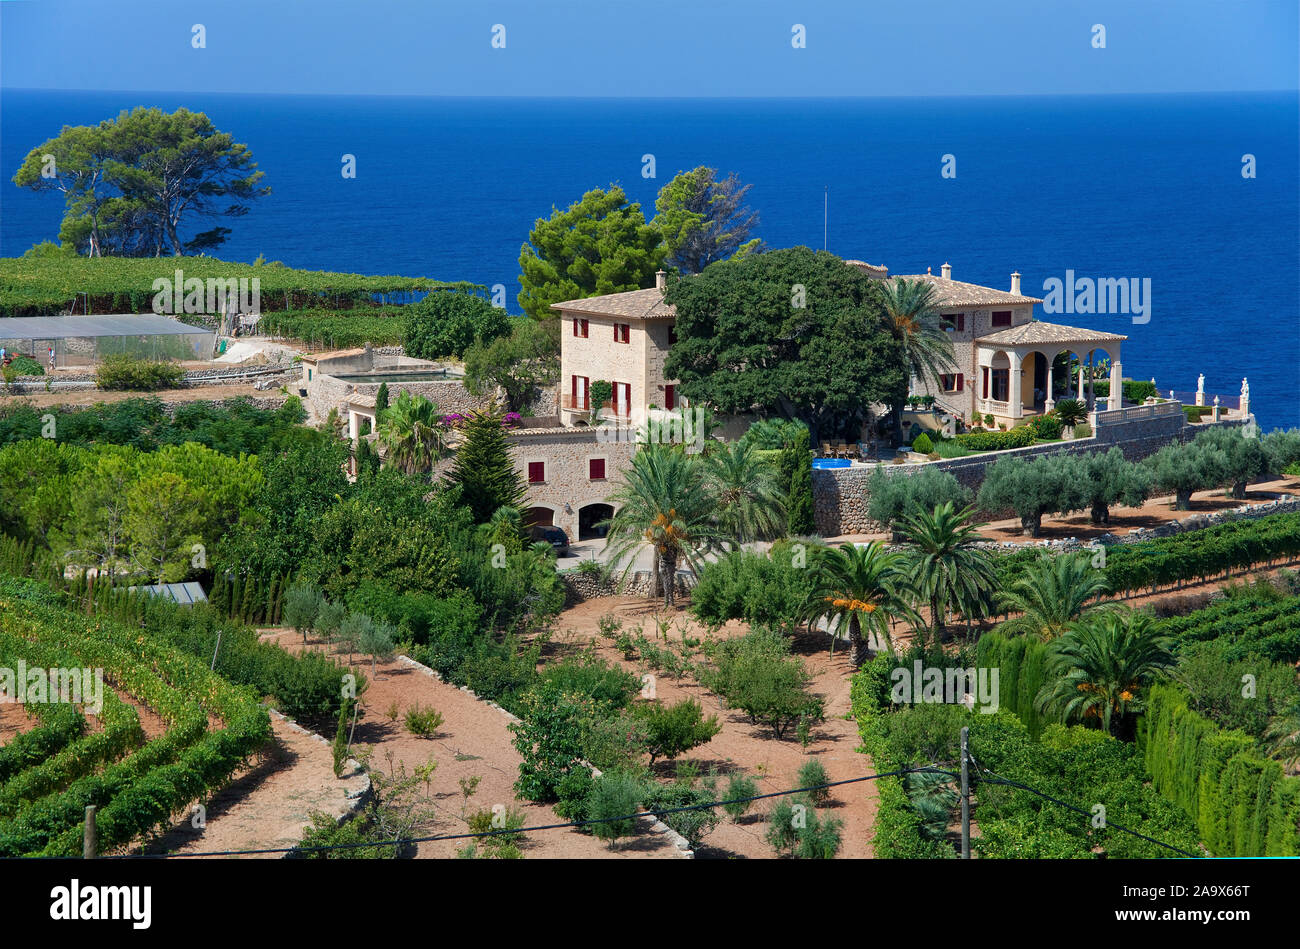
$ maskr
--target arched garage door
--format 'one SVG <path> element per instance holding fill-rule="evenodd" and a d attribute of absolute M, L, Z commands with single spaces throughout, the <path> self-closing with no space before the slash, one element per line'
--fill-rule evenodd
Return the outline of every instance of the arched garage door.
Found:
<path fill-rule="evenodd" d="M 578 513 L 578 540 L 604 538 L 608 526 L 601 523 L 611 517 L 613 513 L 612 505 L 601 503 L 593 503 L 581 508 Z"/>

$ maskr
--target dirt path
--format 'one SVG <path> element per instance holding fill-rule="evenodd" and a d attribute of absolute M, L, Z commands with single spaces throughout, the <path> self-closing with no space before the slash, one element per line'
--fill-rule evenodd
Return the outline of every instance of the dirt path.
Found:
<path fill-rule="evenodd" d="M 266 398 L 279 398 L 278 389 L 260 391 L 249 385 L 210 385 L 190 388 L 161 390 L 155 393 L 112 391 L 93 389 L 65 391 L 36 392 L 26 395 L 4 398 L 2 404 L 27 404 L 36 408 L 55 406 L 92 406 L 97 403 L 115 403 L 130 399 L 156 397 L 166 403 L 176 403 L 198 401 L 218 401 L 243 397 Z"/>
<path fill-rule="evenodd" d="M 797 772 L 807 761 L 820 761 L 832 781 L 863 777 L 874 772 L 870 758 L 856 751 L 859 741 L 856 722 L 845 719 L 849 713 L 850 665 L 842 647 L 831 658 L 826 635 L 806 634 L 795 638 L 794 649 L 814 677 L 811 688 L 826 701 L 826 721 L 814 730 L 814 739 L 806 754 L 793 736 L 777 741 L 766 727 L 752 725 L 743 713 L 723 708 L 720 698 L 688 676 L 677 681 L 658 674 L 655 679 L 656 697 L 668 704 L 688 697 L 700 702 L 707 715 L 716 715 L 723 728 L 711 741 L 688 752 L 682 759 L 698 763 L 703 774 L 715 768 L 720 776 L 719 791 L 725 793 L 727 775 L 741 772 L 756 780 L 762 794 L 797 787 Z M 584 602 L 562 612 L 555 627 L 565 633 L 559 639 L 575 647 L 594 641 L 600 657 L 639 673 L 648 672 L 635 662 L 626 661 L 612 643 L 599 635 L 598 622 L 606 614 L 620 619 L 626 631 L 642 625 L 645 637 L 656 639 L 655 610 L 644 597 L 611 597 Z M 843 820 L 841 858 L 870 857 L 877 799 L 871 781 L 833 789 L 831 801 L 824 808 L 826 816 Z M 765 817 L 773 801 L 758 801 L 738 823 L 725 819 L 705 839 L 698 858 L 770 858 L 775 855 L 764 838 L 767 828 Z M 668 637 L 679 643 L 684 629 L 691 638 L 705 634 L 684 610 L 671 615 L 675 624 Z M 724 626 L 721 636 L 743 635 L 744 625 L 733 621 Z M 655 764 L 662 776 L 671 776 L 676 768 L 672 763 Z"/>
<path fill-rule="evenodd" d="M 518 808 L 524 814 L 526 826 L 563 823 L 552 807 L 517 800 L 513 790 L 521 758 L 513 745 L 506 714 L 471 695 L 420 670 L 396 661 L 380 664 L 365 697 L 365 712 L 356 729 L 354 743 L 373 748 L 371 766 L 387 772 L 404 763 L 407 773 L 436 759 L 431 796 L 439 817 L 434 826 L 421 831 L 425 835 L 466 833 L 468 827 L 461 814 L 466 810 L 460 780 L 480 779 L 467 807 L 469 812 L 501 806 Z M 529 834 L 521 846 L 525 857 L 586 858 L 677 857 L 677 849 L 664 836 L 646 832 L 624 841 L 613 850 L 593 836 L 568 828 Z M 404 727 L 405 712 L 418 702 L 421 709 L 434 708 L 444 716 L 444 722 L 433 739 L 415 737 Z M 418 846 L 418 857 L 454 857 L 467 840 L 424 842 Z M 302 650 L 301 640 L 292 631 L 268 631 L 262 637 L 293 651 Z M 396 711 L 395 721 L 389 719 L 389 709 Z M 363 670 L 369 676 L 369 664 Z"/>
<path fill-rule="evenodd" d="M 292 847 L 300 841 L 304 830 L 311 825 L 310 813 L 318 810 L 338 817 L 349 808 L 348 794 L 363 791 L 366 777 L 355 771 L 336 779 L 330 746 L 277 715 L 272 718 L 273 740 L 248 767 L 236 773 L 232 781 L 206 803 L 205 828 L 195 828 L 192 823 L 193 812 L 143 851 L 149 853 L 175 852 L 186 853 Z M 269 854 L 265 858 L 279 858 L 282 854 Z"/>

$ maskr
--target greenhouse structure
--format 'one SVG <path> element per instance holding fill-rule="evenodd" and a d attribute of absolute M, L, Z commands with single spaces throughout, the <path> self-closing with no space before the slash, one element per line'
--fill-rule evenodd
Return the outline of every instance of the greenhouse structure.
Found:
<path fill-rule="evenodd" d="M 49 363 L 49 348 L 54 347 L 57 367 L 93 365 L 109 355 L 127 353 L 152 359 L 196 360 L 212 358 L 215 339 L 215 330 L 183 323 L 170 317 L 150 313 L 135 314 L 14 317 L 0 318 L 0 345 L 6 352 L 30 356 L 45 366 Z"/>

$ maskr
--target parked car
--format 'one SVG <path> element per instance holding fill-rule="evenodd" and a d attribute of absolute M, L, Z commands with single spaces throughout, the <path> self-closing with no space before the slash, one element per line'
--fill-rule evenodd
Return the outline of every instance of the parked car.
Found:
<path fill-rule="evenodd" d="M 532 540 L 545 542 L 551 545 L 557 557 L 567 557 L 571 555 L 569 538 L 563 529 L 552 526 L 535 526 L 531 533 Z"/>

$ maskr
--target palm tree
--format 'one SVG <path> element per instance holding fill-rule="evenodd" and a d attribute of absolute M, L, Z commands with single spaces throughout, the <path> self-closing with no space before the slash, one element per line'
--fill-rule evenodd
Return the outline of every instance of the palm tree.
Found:
<path fill-rule="evenodd" d="M 973 507 L 968 506 L 959 512 L 950 500 L 929 511 L 917 506 L 900 520 L 900 530 L 910 551 L 913 579 L 920 595 L 930 607 L 933 636 L 938 643 L 949 607 L 956 606 L 967 618 L 967 639 L 970 617 L 981 612 L 997 582 L 996 573 L 990 552 L 982 546 L 978 531 L 984 523 L 972 523 Z"/>
<path fill-rule="evenodd" d="M 429 472 L 446 451 L 443 428 L 437 406 L 427 399 L 402 391 L 395 402 L 386 410 L 377 431 L 378 437 L 385 450 L 384 461 L 408 474 Z"/>
<path fill-rule="evenodd" d="M 955 370 L 956 364 L 952 342 L 942 323 L 936 286 L 928 281 L 896 278 L 883 283 L 886 328 L 902 346 L 908 378 L 937 383 L 939 374 Z M 908 397 L 905 391 L 893 406 L 896 440 L 902 442 L 901 413 Z"/>
<path fill-rule="evenodd" d="M 1084 421 L 1088 415 L 1088 409 L 1085 403 L 1077 399 L 1063 399 L 1055 403 L 1053 411 L 1064 427 L 1071 428 Z"/>
<path fill-rule="evenodd" d="M 1142 691 L 1159 672 L 1173 668 L 1175 660 L 1169 649 L 1170 638 L 1159 633 L 1151 615 L 1125 610 L 1096 615 L 1080 623 L 1049 646 L 1044 668 L 1048 680 L 1035 699 L 1035 708 L 1041 713 L 1054 715 L 1063 722 L 1096 722 L 1104 731 L 1117 737 L 1131 738 L 1136 716 L 1146 708 Z"/>
<path fill-rule="evenodd" d="M 1021 614 L 1001 624 L 998 630 L 1010 634 L 1033 634 L 1045 641 L 1055 639 L 1067 631 L 1082 617 L 1094 611 L 1114 608 L 1109 604 L 1088 604 L 1109 589 L 1104 573 L 1092 566 L 1091 559 L 1086 553 L 1063 554 L 1058 556 L 1045 553 L 1026 566 L 1020 576 L 998 596 L 998 603 L 1003 612 Z"/>
<path fill-rule="evenodd" d="M 875 634 L 892 650 L 889 629 L 890 620 L 901 616 L 920 623 L 908 602 L 914 592 L 908 580 L 908 563 L 902 554 L 888 552 L 880 542 L 871 542 L 862 546 L 849 543 L 819 552 L 812 566 L 813 582 L 807 607 L 810 623 L 825 617 L 831 629 L 838 630 L 847 625 L 851 663 L 856 667 L 863 659 L 863 626 Z"/>
<path fill-rule="evenodd" d="M 1292 702 L 1285 708 L 1272 718 L 1263 736 L 1266 750 L 1269 756 L 1282 762 L 1288 771 L 1293 770 L 1300 759 L 1300 699 Z"/>
<path fill-rule="evenodd" d="M 774 466 L 759 456 L 751 443 L 735 442 L 729 445 L 721 445 L 704 456 L 704 468 L 719 501 L 716 516 L 721 532 L 738 543 L 779 536 L 785 523 L 785 505 Z"/>
<path fill-rule="evenodd" d="M 724 540 L 733 540 L 723 534 L 715 518 L 719 499 L 707 480 L 701 458 L 670 445 L 654 444 L 639 449 L 623 474 L 624 481 L 606 500 L 616 508 L 606 536 L 610 565 L 626 562 L 625 576 L 635 562 L 634 554 L 646 543 L 654 548 L 652 597 L 658 595 L 661 584 L 665 608 L 675 605 L 675 571 L 682 560 L 696 574 L 704 555 L 719 548 Z"/>

